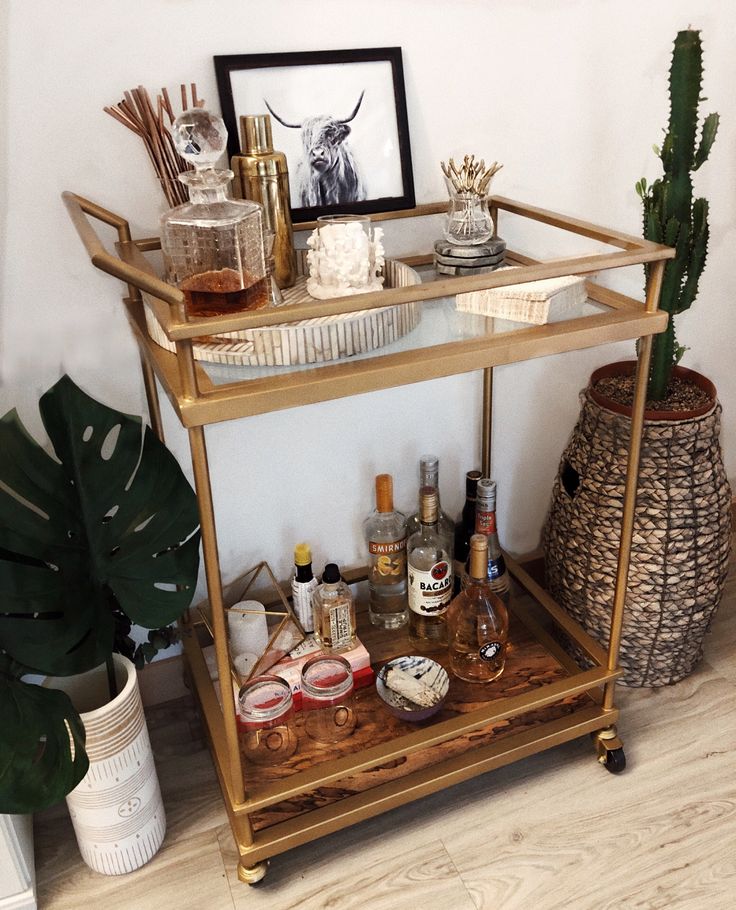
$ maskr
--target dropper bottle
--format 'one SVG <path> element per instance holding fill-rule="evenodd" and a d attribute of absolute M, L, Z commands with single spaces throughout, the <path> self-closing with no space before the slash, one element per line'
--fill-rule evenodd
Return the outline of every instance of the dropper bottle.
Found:
<path fill-rule="evenodd" d="M 305 632 L 310 633 L 314 631 L 314 623 L 312 599 L 312 594 L 319 584 L 313 573 L 311 547 L 306 543 L 298 543 L 294 550 L 294 561 L 295 569 L 292 581 L 292 602 L 294 610 Z"/>

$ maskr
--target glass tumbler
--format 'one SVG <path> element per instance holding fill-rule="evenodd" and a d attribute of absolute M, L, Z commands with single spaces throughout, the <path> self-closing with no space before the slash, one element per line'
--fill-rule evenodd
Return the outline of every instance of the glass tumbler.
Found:
<path fill-rule="evenodd" d="M 465 192 L 459 193 L 451 191 L 444 234 L 446 239 L 452 243 L 464 246 L 480 244 L 490 239 L 494 232 L 494 225 L 490 213 L 487 195 L 473 192 Z"/>
<path fill-rule="evenodd" d="M 301 677 L 302 705 L 306 732 L 315 741 L 323 743 L 339 742 L 352 734 L 356 726 L 357 721 L 353 698 L 354 686 L 352 670 L 348 662 L 340 656 L 322 654 L 312 658 L 304 664 Z"/>
<path fill-rule="evenodd" d="M 297 737 L 292 725 L 294 710 L 290 685 L 278 676 L 265 675 L 252 678 L 240 688 L 238 701 L 240 718 L 241 746 L 246 757 L 257 764 L 268 765 L 280 764 L 295 753 L 297 745 Z"/>

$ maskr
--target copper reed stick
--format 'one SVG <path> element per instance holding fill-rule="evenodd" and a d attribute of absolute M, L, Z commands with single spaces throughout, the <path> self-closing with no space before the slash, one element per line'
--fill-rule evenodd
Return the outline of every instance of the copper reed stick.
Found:
<path fill-rule="evenodd" d="M 145 87 L 140 85 L 123 93 L 123 99 L 115 106 L 105 106 L 103 110 L 142 139 L 169 205 L 174 206 L 187 201 L 187 192 L 176 178 L 182 172 L 190 169 L 190 165 L 178 155 L 170 130 L 176 118 L 168 90 L 163 87 L 154 104 Z M 187 86 L 183 83 L 180 87 L 183 112 L 191 107 L 202 108 L 206 102 L 198 96 L 196 84 L 192 82 L 189 87 L 191 92 L 191 106 L 188 97 Z"/>

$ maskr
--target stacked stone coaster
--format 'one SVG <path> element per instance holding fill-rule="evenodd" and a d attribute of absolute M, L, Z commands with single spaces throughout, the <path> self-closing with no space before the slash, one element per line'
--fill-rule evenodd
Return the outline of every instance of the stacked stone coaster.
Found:
<path fill-rule="evenodd" d="M 447 240 L 439 240 L 435 243 L 434 252 L 435 268 L 439 274 L 457 276 L 476 275 L 492 271 L 503 265 L 506 242 L 499 238 L 495 238 L 476 245 L 463 245 L 455 244 Z"/>

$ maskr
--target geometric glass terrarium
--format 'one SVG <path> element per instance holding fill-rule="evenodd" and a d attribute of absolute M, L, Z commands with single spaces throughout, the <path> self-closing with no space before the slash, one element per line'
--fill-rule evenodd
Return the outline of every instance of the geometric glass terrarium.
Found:
<path fill-rule="evenodd" d="M 229 651 L 232 672 L 239 685 L 251 678 L 265 673 L 305 639 L 306 634 L 267 562 L 262 561 L 241 575 L 222 591 L 226 609 Z M 209 605 L 206 601 L 196 607 L 212 635 L 212 629 Z M 237 651 L 245 648 L 251 651 L 245 663 L 237 661 Z"/>

